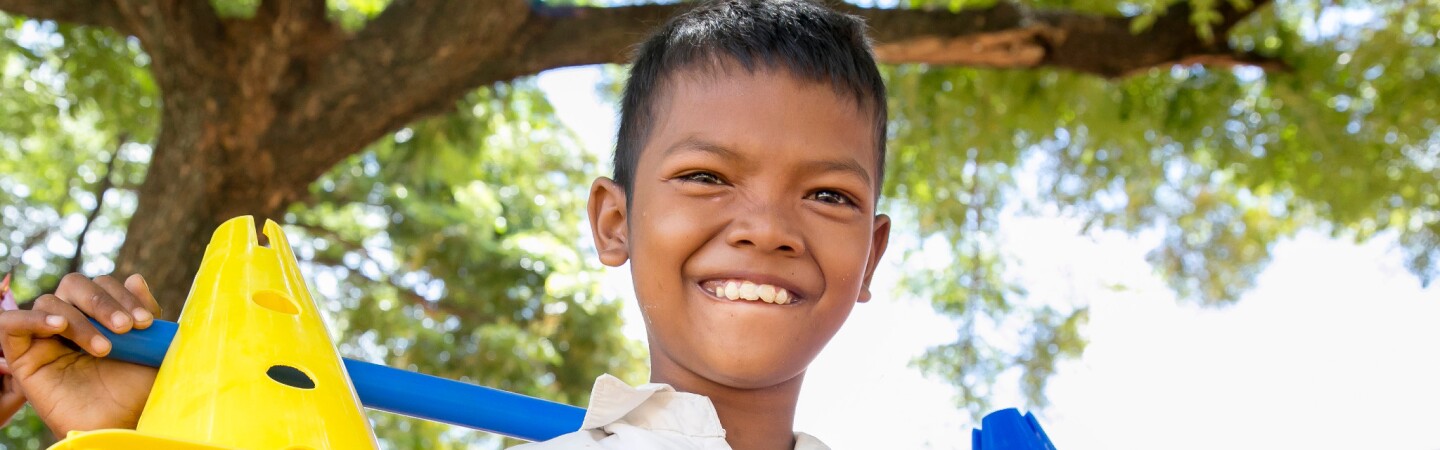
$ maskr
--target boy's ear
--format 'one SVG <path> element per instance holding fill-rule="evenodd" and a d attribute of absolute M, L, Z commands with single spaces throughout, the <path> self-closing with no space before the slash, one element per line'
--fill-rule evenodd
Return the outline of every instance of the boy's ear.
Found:
<path fill-rule="evenodd" d="M 883 214 L 878 214 L 875 219 L 872 235 L 871 250 L 869 254 L 862 287 L 858 301 L 862 303 L 867 302 L 873 297 L 870 288 L 872 278 L 880 260 L 887 248 L 891 224 L 889 217 Z"/>
<path fill-rule="evenodd" d="M 587 208 L 594 243 L 598 251 L 600 261 L 607 266 L 617 267 L 628 261 L 628 249 L 627 200 L 625 192 L 619 185 L 609 178 L 599 177 L 592 184 Z"/>

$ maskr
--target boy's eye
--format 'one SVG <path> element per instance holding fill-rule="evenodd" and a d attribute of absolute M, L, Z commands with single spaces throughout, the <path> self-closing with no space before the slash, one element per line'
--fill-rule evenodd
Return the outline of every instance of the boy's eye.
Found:
<path fill-rule="evenodd" d="M 825 203 L 838 205 L 855 206 L 855 202 L 847 196 L 837 191 L 828 189 L 813 192 L 809 197 L 812 199 Z"/>
<path fill-rule="evenodd" d="M 689 174 L 683 175 L 678 178 L 684 181 L 695 182 L 705 184 L 721 184 L 725 183 L 716 174 L 709 172 L 697 172 Z"/>

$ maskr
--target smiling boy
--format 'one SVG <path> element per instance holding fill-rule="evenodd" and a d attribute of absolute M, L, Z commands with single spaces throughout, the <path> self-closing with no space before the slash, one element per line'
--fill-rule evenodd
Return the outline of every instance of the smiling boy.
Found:
<path fill-rule="evenodd" d="M 649 341 L 652 383 L 634 389 L 607 375 L 597 380 L 582 430 L 524 448 L 662 448 L 813 449 L 826 447 L 813 437 L 793 432 L 794 412 L 807 366 L 840 328 L 856 303 L 870 299 L 868 285 L 889 238 L 890 220 L 876 211 L 885 151 L 885 90 L 859 20 L 806 1 L 729 0 L 704 3 L 669 22 L 640 47 L 625 90 L 613 179 L 601 178 L 592 184 L 588 214 L 600 261 L 612 267 L 629 262 Z M 94 335 L 75 308 L 100 318 L 138 311 L 111 324 L 117 333 L 148 324 L 152 300 L 142 282 L 68 277 L 55 296 L 38 301 L 36 311 L 0 314 L 0 327 L 10 335 L 66 335 L 95 355 L 108 350 L 108 343 L 91 343 Z M 44 369 L 60 357 L 52 344 L 40 357 L 25 354 L 30 342 L 11 337 L 2 341 L 31 402 L 79 402 L 85 386 L 59 386 L 59 368 Z M 82 418 L 41 414 L 55 432 L 104 426 L 132 426 L 148 387 L 126 368 L 127 392 L 109 394 L 115 413 L 89 412 Z M 80 380 L 66 383 L 96 385 L 108 367 L 98 360 Z M 53 316 L 64 316 L 70 328 L 43 322 Z"/>
<path fill-rule="evenodd" d="M 805 1 L 731 1 L 708 3 L 671 21 L 641 47 L 625 91 L 615 159 L 616 179 L 598 179 L 592 187 L 588 214 L 601 262 L 614 267 L 629 261 L 650 344 L 652 383 L 664 383 L 685 394 L 665 395 L 668 408 L 644 409 L 604 426 L 592 399 L 591 416 L 577 441 L 649 437 L 658 429 L 674 439 L 653 441 L 672 446 L 687 436 L 699 448 L 770 449 L 825 448 L 811 437 L 792 432 L 795 408 L 806 368 L 843 324 L 856 303 L 869 300 L 868 284 L 887 243 L 890 219 L 875 212 L 883 165 L 886 115 L 884 88 L 859 20 Z M 633 448 L 644 439 L 604 447 Z M 600 382 L 593 397 L 605 402 Z M 708 419 L 710 403 L 719 423 Z M 704 420 L 685 415 L 696 410 Z M 633 430 L 637 422 L 650 429 Z"/>

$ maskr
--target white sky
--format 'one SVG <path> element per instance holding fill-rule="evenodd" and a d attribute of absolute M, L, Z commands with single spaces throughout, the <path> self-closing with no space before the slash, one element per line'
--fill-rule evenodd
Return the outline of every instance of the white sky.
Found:
<path fill-rule="evenodd" d="M 1440 368 L 1440 288 L 1420 289 L 1418 281 L 1404 270 L 1389 238 L 1357 245 L 1310 232 L 1276 245 L 1274 261 L 1237 305 L 1218 309 L 1182 305 L 1143 259 L 1158 237 L 1105 232 L 1080 237 L 1078 221 L 1055 217 L 1011 218 L 1004 220 L 1004 250 L 1019 259 L 1018 267 L 1032 298 L 1050 302 L 1076 298 L 1091 305 L 1091 319 L 1085 334 L 1091 343 L 1082 358 L 1063 365 L 1049 387 L 1050 408 L 1036 413 L 1057 447 L 1064 450 L 1115 449 L 1339 449 L 1370 448 L 1440 450 L 1440 434 L 1433 431 L 1440 418 Z M 969 419 L 953 402 L 954 389 L 941 381 L 927 379 L 907 363 L 930 346 L 953 341 L 955 327 L 922 299 L 881 298 L 861 306 L 809 371 L 795 427 L 815 435 L 837 450 L 885 448 L 969 448 Z M 609 158 L 616 122 L 615 109 L 595 95 L 599 72 L 593 67 L 544 72 L 538 80 L 564 123 L 579 134 L 583 143 L 603 160 Z M 632 300 L 627 271 L 611 269 L 605 288 L 613 294 Z M 627 300 L 627 335 L 643 341 L 643 331 L 632 301 Z M 898 274 L 892 265 L 877 272 L 877 293 L 887 292 Z M 1013 393 L 995 398 L 996 409 L 1022 405 Z"/>

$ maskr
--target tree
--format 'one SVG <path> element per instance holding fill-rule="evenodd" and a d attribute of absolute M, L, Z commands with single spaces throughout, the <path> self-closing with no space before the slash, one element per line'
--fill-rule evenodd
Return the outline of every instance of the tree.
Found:
<path fill-rule="evenodd" d="M 418 121 L 339 164 L 313 185 L 306 202 L 292 206 L 284 217 L 297 252 L 346 355 L 565 402 L 583 404 L 595 374 L 608 371 L 632 379 L 642 375 L 639 345 L 620 336 L 619 304 L 599 294 L 597 266 L 577 249 L 584 192 L 595 167 L 594 157 L 582 153 L 531 82 L 522 80 L 474 90 L 457 101 L 455 110 L 441 117 Z M 147 138 L 145 125 L 115 121 L 126 113 L 107 104 L 103 89 L 123 89 L 121 102 L 154 103 L 156 93 L 141 71 L 109 71 L 114 50 L 75 53 L 104 43 L 126 48 L 127 41 L 96 30 L 14 20 L 15 53 L 5 55 L 0 105 L 9 110 L 0 137 L 3 225 L 5 270 L 21 265 L 26 298 L 53 287 L 68 266 L 83 264 L 92 275 L 109 271 L 134 207 L 151 146 L 134 142 L 118 146 L 116 140 L 130 129 L 136 142 Z M 376 413 L 377 434 L 393 447 L 463 446 L 494 439 L 477 433 L 455 435 L 446 426 Z M 23 420 L 4 429 L 9 444 L 19 448 L 39 447 L 49 435 L 37 422 Z M 107 179 L 114 188 L 97 195 Z"/>
<path fill-rule="evenodd" d="M 487 2 L 414 1 L 390 5 L 352 31 L 332 19 L 324 1 L 280 0 L 257 2 L 106 2 L 5 0 L 0 11 L 104 29 L 132 38 L 149 58 L 145 65 L 159 90 L 160 122 L 146 177 L 116 265 L 122 273 L 145 268 L 170 311 L 177 310 L 210 230 L 227 218 L 246 213 L 275 218 L 304 197 L 310 185 L 334 165 L 409 122 L 446 110 L 471 89 L 556 67 L 623 61 L 625 50 L 648 28 L 683 8 L 684 4 L 611 7 L 553 5 L 515 0 Z M 855 9 L 874 23 L 880 57 L 889 62 L 981 62 L 1002 67 L 1051 65 L 1112 76 L 1195 57 L 1254 59 L 1200 39 L 1187 3 L 1157 18 L 1166 27 L 1135 35 L 1125 19 L 1083 14 L 1029 12 L 1019 5 L 1002 3 L 981 11 L 959 12 L 894 9 Z M 1223 30 L 1250 11 L 1226 5 L 1206 10 L 1220 19 L 1208 27 Z M 1101 58 L 1106 44 L 1136 45 L 1134 53 Z"/>
<path fill-rule="evenodd" d="M 614 303 L 598 302 L 585 263 L 569 261 L 576 217 L 551 215 L 580 209 L 568 186 L 597 170 L 568 154 L 536 152 L 563 146 L 564 132 L 543 127 L 554 120 L 523 76 L 559 66 L 623 62 L 626 49 L 649 28 L 686 5 L 597 6 L 579 2 L 187 1 L 0 0 L 13 25 L 0 42 L 4 73 L 0 106 L 0 168 L 4 168 L 6 257 L 36 259 L 25 278 L 51 283 L 63 268 L 84 257 L 98 271 L 119 244 L 115 270 L 146 273 L 174 318 L 209 234 L 220 221 L 241 213 L 283 218 L 304 230 L 301 254 L 347 302 L 341 310 L 382 311 L 340 318 L 349 350 L 452 375 L 482 356 L 458 351 L 478 339 L 525 349 L 549 347 L 568 356 L 564 365 L 546 351 L 509 364 L 539 364 L 475 374 L 501 386 L 580 399 L 588 375 L 634 358 L 614 330 Z M 1029 303 L 992 239 L 1021 169 L 1032 166 L 1055 203 L 1031 209 L 1057 208 L 1103 227 L 1164 230 L 1168 237 L 1153 261 L 1181 294 L 1216 305 L 1234 300 L 1264 265 L 1270 245 L 1301 227 L 1321 226 L 1362 239 L 1383 231 L 1398 233 L 1413 271 L 1427 282 L 1437 274 L 1436 133 L 1438 2 L 1321 4 L 1308 2 L 1035 0 L 1020 2 L 909 1 L 899 9 L 846 7 L 870 20 L 894 95 L 889 204 L 922 242 L 941 242 L 951 265 L 914 265 L 906 285 L 958 320 L 962 341 L 934 349 L 919 365 L 962 386 L 963 404 L 978 412 L 994 379 L 1019 368 L 1036 403 L 1057 359 L 1080 352 L 1085 308 L 1051 309 Z M 995 346 L 970 331 L 1005 322 L 1028 323 L 1018 348 Z M 1327 32 L 1315 25 L 1339 13 L 1371 18 Z M 586 344 L 589 353 L 559 347 Z M 567 299 L 548 309 L 540 300 Z"/>
<path fill-rule="evenodd" d="M 1150 253 L 1150 261 L 1180 297 L 1215 307 L 1235 302 L 1265 266 L 1274 243 L 1309 227 L 1361 242 L 1383 232 L 1396 236 L 1408 268 L 1425 285 L 1440 275 L 1440 111 L 1440 1 L 1333 5 L 1310 2 L 1281 3 L 1241 22 L 1229 32 L 1230 46 L 1281 61 L 1284 70 L 1263 72 L 1255 68 L 1221 69 L 1191 65 L 1153 68 L 1116 81 L 1058 71 L 1001 71 L 915 66 L 895 67 L 890 79 L 896 113 L 887 197 L 911 206 L 920 235 L 940 243 L 955 263 L 937 267 L 916 264 L 907 281 L 911 290 L 934 300 L 938 309 L 958 319 L 961 339 L 933 349 L 918 362 L 923 370 L 955 382 L 972 414 L 988 410 L 985 400 L 999 377 L 1020 375 L 1027 398 L 1042 405 L 1046 377 L 1053 372 L 1056 360 L 1080 354 L 1086 309 L 1079 301 L 1064 309 L 1024 299 L 1024 290 L 997 244 L 999 216 L 1009 208 L 1024 214 L 1069 214 L 1083 219 L 1090 227 L 1164 233 L 1163 245 Z M 1021 330 L 1018 347 L 986 340 L 984 330 Z M 1036 189 L 1052 201 L 1037 205 L 1014 205 L 1017 189 Z M 1018 185 L 1022 173 L 1033 186 Z"/>

